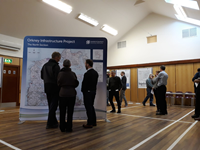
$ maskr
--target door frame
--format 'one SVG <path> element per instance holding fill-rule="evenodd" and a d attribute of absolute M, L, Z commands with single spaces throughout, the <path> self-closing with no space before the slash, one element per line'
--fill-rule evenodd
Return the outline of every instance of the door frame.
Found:
<path fill-rule="evenodd" d="M 20 79 L 20 66 L 16 65 L 4 64 L 4 68 L 7 67 L 13 67 L 17 68 L 17 73 L 18 71 L 17 78 L 17 85 L 18 85 L 16 90 L 17 90 L 18 95 L 17 98 L 16 106 L 20 106 L 19 99 L 19 89 L 20 83 L 19 85 Z M 2 85 L 2 87 L 3 87 L 3 86 Z M 3 92 L 2 93 L 3 95 Z"/>

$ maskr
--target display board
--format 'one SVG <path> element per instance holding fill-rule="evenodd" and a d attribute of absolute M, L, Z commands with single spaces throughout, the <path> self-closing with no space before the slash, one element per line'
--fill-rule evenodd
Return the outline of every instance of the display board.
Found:
<path fill-rule="evenodd" d="M 138 81 L 138 88 L 146 88 L 146 81 L 149 77 L 150 73 L 151 75 L 153 70 L 152 68 L 139 68 L 137 69 Z"/>
<path fill-rule="evenodd" d="M 127 89 L 130 89 L 130 69 L 126 69 L 124 70 L 117 70 L 116 72 L 118 77 L 119 76 L 121 79 L 121 72 L 124 71 L 125 73 L 125 75 L 127 79 L 127 85 L 126 83 Z"/>
<path fill-rule="evenodd" d="M 3 76 L 3 67 L 4 63 L 2 62 L 4 62 L 4 58 L 2 57 L 0 57 L 0 88 L 2 88 Z"/>
<path fill-rule="evenodd" d="M 74 119 L 79 119 L 83 120 L 87 119 L 87 117 L 83 101 L 83 95 L 81 91 L 81 87 L 83 76 L 86 71 L 85 66 L 85 59 L 91 59 L 95 62 L 93 67 L 99 74 L 99 78 L 97 88 L 97 92 L 94 106 L 96 111 L 97 119 L 106 119 L 106 79 L 107 57 L 107 40 L 104 38 L 90 38 L 68 37 L 47 37 L 31 36 L 27 36 L 24 40 L 23 64 L 22 79 L 21 95 L 20 108 L 20 120 L 47 120 L 48 111 L 46 95 L 44 92 L 44 84 L 41 78 L 41 69 L 44 64 L 51 58 L 51 54 L 56 51 L 61 53 L 61 59 L 59 63 L 61 69 L 63 66 L 63 61 L 68 58 L 72 64 L 71 68 L 76 74 L 80 84 L 76 89 L 77 93 L 76 102 L 74 112 Z"/>

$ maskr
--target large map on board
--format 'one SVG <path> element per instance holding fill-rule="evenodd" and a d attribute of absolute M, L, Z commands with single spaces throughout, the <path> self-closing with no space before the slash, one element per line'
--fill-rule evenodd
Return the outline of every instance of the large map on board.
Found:
<path fill-rule="evenodd" d="M 61 69 L 63 66 L 63 62 L 66 58 L 70 60 L 72 65 L 71 69 L 75 72 L 80 83 L 76 90 L 77 90 L 76 106 L 82 106 L 83 104 L 83 97 L 81 91 L 81 83 L 83 79 L 83 76 L 86 71 L 85 66 L 85 60 L 91 58 L 90 53 L 90 49 L 80 49 L 82 50 L 76 49 L 69 49 L 39 48 L 28 48 L 27 59 L 27 67 L 26 84 L 27 94 L 25 102 L 25 106 L 39 106 L 37 107 L 44 106 L 48 106 L 47 102 L 46 95 L 44 92 L 44 84 L 42 79 L 41 78 L 41 72 L 40 74 L 43 65 L 51 58 L 51 54 L 55 51 L 60 52 L 61 54 L 61 59 L 59 63 Z"/>

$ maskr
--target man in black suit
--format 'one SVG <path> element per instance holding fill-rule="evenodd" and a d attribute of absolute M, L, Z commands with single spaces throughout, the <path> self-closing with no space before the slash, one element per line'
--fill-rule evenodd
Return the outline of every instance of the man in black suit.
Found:
<path fill-rule="evenodd" d="M 46 129 L 53 128 L 57 128 L 58 126 L 58 122 L 56 116 L 56 111 L 58 106 L 59 92 L 59 88 L 57 84 L 57 78 L 60 71 L 59 62 L 61 58 L 61 54 L 57 52 L 54 52 L 52 55 L 52 59 L 51 59 L 42 67 L 41 74 L 41 79 L 45 80 L 44 81 L 44 85 L 45 91 L 47 97 L 49 110 L 48 117 L 48 119 Z"/>
<path fill-rule="evenodd" d="M 83 94 L 84 99 L 84 103 L 88 119 L 86 125 L 83 125 L 84 128 L 92 128 L 92 127 L 97 125 L 96 122 L 96 115 L 94 106 L 94 102 L 96 94 L 97 84 L 99 75 L 98 74 L 92 67 L 93 67 L 93 61 L 89 59 L 87 59 L 85 63 L 85 68 L 86 66 L 87 71 L 84 75 L 84 78 L 82 84 L 82 88 L 81 90 Z"/>
<path fill-rule="evenodd" d="M 116 112 L 115 107 L 113 101 L 113 96 L 115 96 L 116 102 L 117 100 L 118 108 L 118 112 L 116 113 L 121 113 L 121 103 L 119 99 L 119 91 L 121 90 L 122 86 L 120 78 L 117 76 L 116 77 L 116 73 L 117 72 L 113 71 L 111 73 L 111 78 L 109 79 L 109 83 L 108 87 L 109 91 L 109 97 L 110 103 L 112 107 L 112 111 L 109 112 L 114 113 Z"/>
<path fill-rule="evenodd" d="M 122 99 L 124 99 L 125 103 L 125 107 L 129 106 L 128 105 L 127 100 L 125 94 L 125 92 L 127 88 L 126 83 L 127 83 L 127 79 L 125 75 L 125 73 L 123 70 L 121 73 L 122 79 L 121 77 L 122 88 L 120 92 L 120 101 L 122 105 Z"/>

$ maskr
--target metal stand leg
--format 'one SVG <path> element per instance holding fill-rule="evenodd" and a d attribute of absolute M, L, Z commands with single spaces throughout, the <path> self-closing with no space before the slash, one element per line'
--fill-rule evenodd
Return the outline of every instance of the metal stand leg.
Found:
<path fill-rule="evenodd" d="M 26 121 L 22 121 L 20 119 L 18 123 L 19 125 L 24 123 Z"/>
<path fill-rule="evenodd" d="M 171 105 L 174 105 L 174 99 L 176 98 L 172 97 L 171 98 Z"/>
<path fill-rule="evenodd" d="M 184 106 L 184 97 L 182 97 L 181 100 L 181 106 Z"/>
<path fill-rule="evenodd" d="M 194 106 L 194 98 L 191 98 L 191 106 Z"/>
<path fill-rule="evenodd" d="M 109 123 L 111 122 L 111 121 L 107 119 L 104 120 Z"/>

